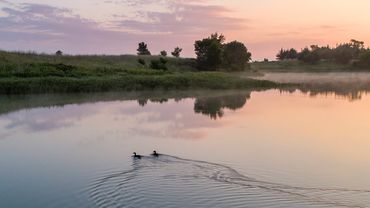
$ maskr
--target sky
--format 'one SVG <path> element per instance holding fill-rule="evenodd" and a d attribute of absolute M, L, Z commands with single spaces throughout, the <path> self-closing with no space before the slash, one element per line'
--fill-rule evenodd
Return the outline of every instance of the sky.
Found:
<path fill-rule="evenodd" d="M 293 47 L 299 49 L 314 44 L 334 46 L 339 43 L 347 42 L 353 39 L 364 41 L 366 45 L 370 46 L 370 0 L 364 0 L 312 0 L 308 1 L 298 0 L 149 0 L 0 0 L 0 50 L 32 51 L 50 53 L 60 50 L 68 54 L 135 54 L 139 42 L 143 41 L 147 43 L 152 54 L 157 54 L 162 50 L 170 51 L 178 46 L 184 49 L 182 55 L 186 57 L 194 57 L 194 41 L 207 37 L 212 33 L 217 32 L 225 35 L 227 41 L 237 40 L 243 42 L 251 52 L 254 60 L 260 60 L 264 58 L 274 59 L 277 52 L 280 48 L 289 48 Z"/>

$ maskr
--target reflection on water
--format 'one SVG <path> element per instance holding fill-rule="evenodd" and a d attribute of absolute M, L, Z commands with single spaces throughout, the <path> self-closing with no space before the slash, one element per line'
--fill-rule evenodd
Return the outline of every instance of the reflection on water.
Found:
<path fill-rule="evenodd" d="M 127 93 L 110 93 L 0 97 L 0 207 L 154 207 L 264 207 L 369 207 L 370 143 L 369 137 L 370 121 L 370 98 L 365 87 L 352 87 L 363 96 L 355 102 L 347 102 L 353 99 L 336 99 L 341 92 L 332 88 L 319 91 L 326 96 L 310 96 L 295 89 L 287 93 L 277 90 L 261 91 L 182 91 Z M 181 157 L 166 156 L 156 159 L 148 157 L 133 161 L 130 155 L 135 151 L 144 155 L 154 149 L 160 152 Z M 312 87 L 307 93 L 315 93 Z"/>

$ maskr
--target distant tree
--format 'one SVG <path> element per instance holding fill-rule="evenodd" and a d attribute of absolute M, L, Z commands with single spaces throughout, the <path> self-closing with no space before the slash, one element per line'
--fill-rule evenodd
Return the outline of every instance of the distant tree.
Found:
<path fill-rule="evenodd" d="M 305 63 L 314 64 L 318 63 L 320 60 L 320 58 L 318 54 L 317 50 L 310 50 L 310 49 L 306 47 L 298 54 L 298 60 L 299 60 Z"/>
<path fill-rule="evenodd" d="M 351 44 L 342 44 L 340 45 L 334 49 L 334 61 L 340 64 L 349 64 L 352 59 L 356 57 L 359 52 L 357 49 L 353 48 Z"/>
<path fill-rule="evenodd" d="M 269 62 L 269 59 L 268 58 L 264 58 L 263 62 Z"/>
<path fill-rule="evenodd" d="M 178 56 L 179 58 L 182 51 L 182 48 L 176 47 L 172 53 L 171 52 L 172 56 L 173 56 L 178 58 Z"/>
<path fill-rule="evenodd" d="M 334 58 L 334 54 L 333 49 L 332 49 L 328 46 L 322 46 L 324 47 L 319 47 L 316 49 L 318 54 L 320 58 L 320 59 L 327 60 L 332 60 Z"/>
<path fill-rule="evenodd" d="M 146 63 L 144 59 L 140 58 L 138 59 L 138 63 L 144 66 L 146 65 Z"/>
<path fill-rule="evenodd" d="M 251 54 L 243 43 L 237 41 L 233 41 L 233 42 L 228 43 L 223 46 L 223 64 L 224 64 L 226 68 L 236 71 L 244 70 L 246 65 L 251 59 Z"/>
<path fill-rule="evenodd" d="M 293 48 L 286 50 L 285 49 L 281 49 L 279 52 L 276 56 L 278 60 L 284 60 L 293 59 L 297 59 L 298 57 L 298 52 Z"/>
<path fill-rule="evenodd" d="M 368 49 L 364 51 L 360 56 L 359 60 L 359 64 L 361 67 L 365 67 L 370 68 L 370 49 Z"/>
<path fill-rule="evenodd" d="M 146 43 L 144 42 L 142 42 L 138 44 L 137 54 L 140 55 L 151 55 L 150 51 L 149 51 Z"/>
<path fill-rule="evenodd" d="M 364 49 L 364 42 L 363 41 L 359 41 L 354 39 L 351 39 L 351 43 L 354 48 L 359 49 L 359 50 Z"/>
<path fill-rule="evenodd" d="M 211 70 L 215 70 L 219 68 L 222 63 L 223 42 L 225 41 L 225 37 L 221 34 L 220 36 L 218 33 L 213 33 L 210 37 L 202 39 L 203 40 L 197 40 L 194 45 L 195 47 L 195 51 L 197 58 L 198 69 Z"/>
<path fill-rule="evenodd" d="M 167 55 L 167 51 L 164 50 L 160 52 L 160 55 L 164 57 L 168 56 Z"/>
<path fill-rule="evenodd" d="M 59 50 L 54 54 L 57 56 L 62 56 L 63 54 L 64 53 L 60 50 Z"/>

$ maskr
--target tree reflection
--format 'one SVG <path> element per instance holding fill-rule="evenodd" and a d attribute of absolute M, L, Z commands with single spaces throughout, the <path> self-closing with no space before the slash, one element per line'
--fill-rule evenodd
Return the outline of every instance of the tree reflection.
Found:
<path fill-rule="evenodd" d="M 218 119 L 224 117 L 224 109 L 236 110 L 242 108 L 246 103 L 249 98 L 250 100 L 250 92 L 225 92 L 225 94 L 210 95 L 208 96 L 202 95 L 195 97 L 194 110 L 195 113 L 206 115 L 213 119 Z M 148 101 L 155 103 L 165 103 L 169 101 L 168 99 L 164 98 L 157 98 L 153 99 L 138 99 L 137 101 L 139 105 L 143 107 L 148 104 Z M 175 102 L 180 102 L 183 98 L 181 97 L 174 98 Z"/>
<path fill-rule="evenodd" d="M 197 113 L 201 113 L 201 114 L 210 116 L 211 119 L 215 119 L 222 118 L 224 115 L 224 109 L 236 110 L 242 108 L 250 97 L 250 93 L 246 94 L 238 94 L 222 96 L 197 98 L 195 101 L 194 108 L 194 112 Z"/>

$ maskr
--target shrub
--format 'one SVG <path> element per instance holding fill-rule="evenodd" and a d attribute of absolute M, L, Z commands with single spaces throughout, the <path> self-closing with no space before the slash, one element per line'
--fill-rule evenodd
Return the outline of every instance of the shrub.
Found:
<path fill-rule="evenodd" d="M 182 52 L 182 48 L 176 47 L 172 53 L 171 52 L 172 56 L 173 56 L 177 58 L 180 57 L 180 53 Z"/>
<path fill-rule="evenodd" d="M 167 60 L 161 57 L 159 60 L 152 60 L 150 66 L 150 68 L 158 70 L 167 70 L 167 65 L 166 67 Z"/>
<path fill-rule="evenodd" d="M 146 64 L 145 60 L 141 58 L 140 58 L 137 60 L 139 64 L 145 66 Z"/>
<path fill-rule="evenodd" d="M 167 55 L 167 51 L 164 50 L 160 52 L 160 55 L 164 57 L 168 56 Z"/>
<path fill-rule="evenodd" d="M 229 69 L 236 71 L 244 70 L 246 65 L 251 59 L 251 54 L 242 42 L 234 41 L 224 45 L 223 56 L 223 60 L 224 66 L 228 68 Z"/>
<path fill-rule="evenodd" d="M 59 50 L 55 53 L 57 57 L 58 56 L 62 56 L 63 54 L 64 53 L 60 50 Z"/>

